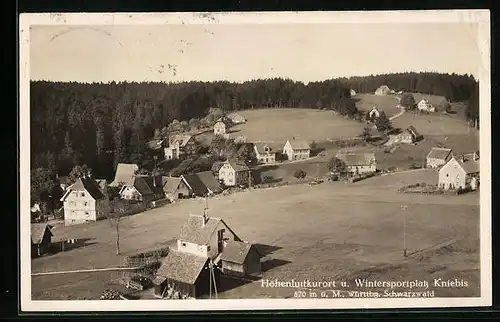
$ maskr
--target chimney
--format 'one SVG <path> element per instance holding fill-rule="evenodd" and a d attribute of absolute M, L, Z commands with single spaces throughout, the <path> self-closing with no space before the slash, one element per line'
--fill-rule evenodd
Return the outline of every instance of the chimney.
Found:
<path fill-rule="evenodd" d="M 208 217 L 207 213 L 208 207 L 208 203 L 207 205 L 208 201 L 206 197 L 205 198 L 205 205 L 202 218 L 202 227 L 204 227 L 208 221 L 209 218 Z"/>
<path fill-rule="evenodd" d="M 461 157 L 460 157 L 462 162 L 465 162 L 465 155 L 462 154 Z"/>

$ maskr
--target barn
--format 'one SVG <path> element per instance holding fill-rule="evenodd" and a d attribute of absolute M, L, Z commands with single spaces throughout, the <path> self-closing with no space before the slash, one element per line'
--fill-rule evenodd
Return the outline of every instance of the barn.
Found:
<path fill-rule="evenodd" d="M 452 150 L 448 148 L 433 147 L 428 154 L 426 158 L 426 166 L 429 168 L 437 168 L 441 166 L 442 166 L 448 162 L 452 155 Z"/>
<path fill-rule="evenodd" d="M 31 232 L 31 253 L 32 257 L 40 256 L 47 252 L 50 246 L 53 235 L 51 228 L 52 227 L 45 223 L 32 223 L 30 228 Z"/>
<path fill-rule="evenodd" d="M 211 262 L 209 258 L 175 250 L 171 250 L 168 255 L 164 258 L 153 282 L 155 286 L 154 289 L 154 296 L 158 298 L 170 297 L 177 292 L 179 298 L 196 298 L 211 293 L 211 288 L 215 291 L 216 285 L 219 285 L 220 277 L 220 272 L 216 269 L 210 269 Z"/>
<path fill-rule="evenodd" d="M 243 276 L 254 275 L 260 275 L 261 271 L 261 261 L 260 263 L 261 256 L 260 254 L 254 245 L 246 242 L 230 241 L 227 244 L 221 256 L 220 260 L 222 273 L 229 275 Z"/>

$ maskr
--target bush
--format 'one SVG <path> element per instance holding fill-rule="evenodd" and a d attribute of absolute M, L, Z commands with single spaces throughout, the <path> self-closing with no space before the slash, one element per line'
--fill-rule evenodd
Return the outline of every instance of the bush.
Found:
<path fill-rule="evenodd" d="M 300 169 L 296 171 L 295 170 L 294 177 L 300 179 L 307 177 L 306 176 L 306 172 L 304 170 Z"/>

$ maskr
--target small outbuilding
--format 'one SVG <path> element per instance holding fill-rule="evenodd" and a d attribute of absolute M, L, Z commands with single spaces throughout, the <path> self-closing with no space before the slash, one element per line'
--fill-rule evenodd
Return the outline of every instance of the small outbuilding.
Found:
<path fill-rule="evenodd" d="M 220 281 L 220 273 L 215 267 L 211 268 L 211 261 L 209 258 L 175 250 L 171 250 L 168 255 L 164 258 L 153 282 L 154 286 L 154 296 L 158 298 L 170 297 L 179 298 L 196 298 L 211 292 L 211 287 L 213 292 Z"/>
<path fill-rule="evenodd" d="M 31 230 L 31 251 L 32 257 L 36 257 L 41 256 L 48 251 L 52 240 L 53 234 L 51 230 L 51 226 L 45 223 L 32 223 L 30 228 Z"/>
<path fill-rule="evenodd" d="M 253 244 L 237 241 L 229 241 L 226 246 L 220 258 L 221 268 L 223 274 L 240 276 L 259 275 L 261 274 L 261 255 Z"/>

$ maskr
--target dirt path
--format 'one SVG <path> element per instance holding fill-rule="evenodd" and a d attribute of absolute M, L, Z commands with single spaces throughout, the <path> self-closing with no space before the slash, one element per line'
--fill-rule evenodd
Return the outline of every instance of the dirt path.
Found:
<path fill-rule="evenodd" d="M 405 110 L 404 109 L 400 109 L 402 110 L 397 114 L 390 117 L 389 120 L 391 121 L 399 117 L 405 113 Z"/>

